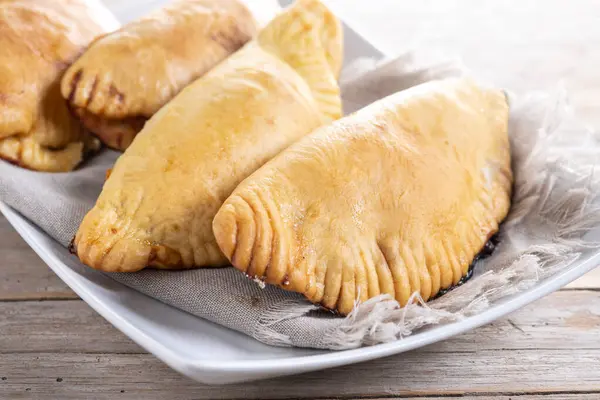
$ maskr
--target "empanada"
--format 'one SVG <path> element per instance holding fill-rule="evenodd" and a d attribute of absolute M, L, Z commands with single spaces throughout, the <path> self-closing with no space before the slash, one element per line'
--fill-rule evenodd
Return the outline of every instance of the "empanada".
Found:
<path fill-rule="evenodd" d="M 143 18 L 125 25 L 122 29 L 98 39 L 68 70 L 62 82 L 62 94 L 86 127 L 92 131 L 109 147 L 122 150 L 128 147 L 147 119 L 155 113 L 189 83 L 201 76 L 218 63 L 241 47 L 255 35 L 257 27 L 253 17 L 241 0 L 177 0 Z"/>
<path fill-rule="evenodd" d="M 342 56 L 341 27 L 335 17 L 317 0 L 301 0 L 273 20 L 253 41 L 186 88 L 150 119 L 131 145 L 116 163 L 95 206 L 85 217 L 73 242 L 77 255 L 88 266 L 107 271 L 136 271 L 149 266 L 169 269 L 227 265 L 227 259 L 219 250 L 212 232 L 212 219 L 222 203 L 242 180 L 279 152 L 320 125 L 341 116 L 341 104 L 337 82 Z"/>
<path fill-rule="evenodd" d="M 32 137 L 11 137 L 0 140 L 0 157 L 17 165 L 33 170 L 45 172 L 65 172 L 70 171 L 78 165 L 88 153 L 96 152 L 100 147 L 99 141 L 89 135 L 85 135 L 80 141 L 75 141 L 59 149 L 53 149 L 42 146 Z"/>
<path fill-rule="evenodd" d="M 89 140 L 81 125 L 71 116 L 60 92 L 60 78 L 66 68 L 81 52 L 96 35 L 104 33 L 110 27 L 101 25 L 92 18 L 92 11 L 83 0 L 5 0 L 0 3 L 0 157 L 28 168 L 44 171 L 67 171 L 72 169 L 81 161 L 84 152 L 92 149 L 86 143 L 96 148 L 98 144 Z"/>
<path fill-rule="evenodd" d="M 441 290 L 456 284 L 467 274 L 471 262 L 498 228 L 509 209 L 512 179 L 507 131 L 508 107 L 504 92 L 478 86 L 467 79 L 450 79 L 427 83 L 392 95 L 328 126 L 322 127 L 288 148 L 241 183 L 226 201 L 214 219 L 213 228 L 219 246 L 235 267 L 252 277 L 304 294 L 310 301 L 347 315 L 355 304 L 381 294 L 390 294 L 402 305 L 406 305 L 412 293 L 417 292 L 427 301 Z"/>

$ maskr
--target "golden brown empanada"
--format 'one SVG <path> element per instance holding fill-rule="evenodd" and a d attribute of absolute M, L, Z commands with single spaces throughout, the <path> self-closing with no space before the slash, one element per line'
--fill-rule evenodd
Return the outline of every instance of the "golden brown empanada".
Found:
<path fill-rule="evenodd" d="M 178 0 L 94 42 L 86 52 L 70 67 L 62 81 L 62 93 L 85 126 L 93 132 L 107 145 L 113 148 L 123 150 L 129 146 L 135 136 L 143 128 L 143 123 L 187 85 L 244 45 L 256 32 L 256 26 L 253 16 L 240 0 Z"/>
<path fill-rule="evenodd" d="M 1 157 L 15 164 L 38 171 L 47 172 L 63 172 L 70 171 L 76 167 L 83 159 L 85 155 L 99 150 L 100 144 L 98 140 L 88 135 L 83 137 L 81 141 L 72 142 L 60 149 L 53 149 L 42 146 L 32 137 L 10 137 L 0 141 L 0 153 Z"/>
<path fill-rule="evenodd" d="M 220 206 L 240 181 L 293 142 L 322 124 L 340 116 L 341 108 L 337 78 L 341 61 L 341 30 L 338 20 L 317 0 L 301 0 L 273 20 L 253 41 L 185 89 L 150 119 L 131 145 L 116 163 L 95 206 L 83 220 L 73 244 L 80 259 L 89 266 L 106 271 L 136 271 L 148 266 L 163 268 L 187 268 L 201 266 L 223 266 L 228 261 L 218 248 L 212 232 L 212 220 Z"/>
<path fill-rule="evenodd" d="M 465 276 L 472 261 L 495 232 L 509 209 L 512 177 L 507 133 L 508 107 L 503 91 L 479 87 L 469 80 L 450 79 L 427 83 L 390 96 L 328 126 L 322 127 L 288 148 L 241 183 L 226 201 L 214 219 L 214 232 L 220 248 L 236 267 L 250 276 L 303 294 L 311 301 L 346 314 L 352 310 L 355 301 L 364 301 L 380 294 L 390 294 L 403 306 L 414 291 L 426 299 L 433 297 L 442 289 L 455 285 Z"/>
<path fill-rule="evenodd" d="M 92 17 L 92 11 L 83 0 L 5 0 L 0 3 L 0 157 L 27 168 L 45 171 L 67 171 L 72 169 L 81 161 L 84 152 L 97 147 L 97 142 L 89 140 L 81 125 L 71 116 L 60 92 L 60 78 L 66 68 L 95 36 L 106 31 Z"/>

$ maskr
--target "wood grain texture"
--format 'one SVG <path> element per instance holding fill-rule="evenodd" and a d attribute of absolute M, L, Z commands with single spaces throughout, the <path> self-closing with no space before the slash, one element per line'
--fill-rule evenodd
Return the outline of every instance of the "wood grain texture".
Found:
<path fill-rule="evenodd" d="M 392 400 L 396 399 L 411 400 L 482 400 L 486 399 L 501 400 L 598 400 L 598 394 L 594 393 L 564 393 L 554 393 L 534 394 L 518 393 L 503 395 L 481 393 L 477 395 L 445 396 L 446 395 L 434 396 L 404 397 L 396 397 L 374 398 L 369 400 Z"/>
<path fill-rule="evenodd" d="M 591 393 L 600 397 L 600 293 L 595 291 L 562 291 L 548 296 L 504 319 L 443 342 L 415 351 L 371 362 L 293 377 L 222 387 L 212 387 L 195 383 L 171 370 L 152 356 L 145 353 L 80 301 L 12 302 L 0 303 L 0 378 L 0 398 L 11 398 L 30 389 L 26 395 L 32 398 L 43 393 L 53 398 L 75 399 L 90 396 L 102 399 L 117 395 L 127 398 L 159 399 L 169 397 L 185 399 L 224 398 L 295 398 L 378 396 L 429 396 L 444 394 L 478 393 L 484 395 L 507 393 Z"/>
<path fill-rule="evenodd" d="M 600 268 L 596 268 L 580 278 L 570 283 L 566 288 L 573 289 L 600 289 Z"/>
<path fill-rule="evenodd" d="M 75 294 L 51 271 L 10 225 L 6 219 L 0 213 L 0 300 L 52 299 L 61 298 L 78 298 Z"/>
<path fill-rule="evenodd" d="M 373 396 L 427 396 L 442 393 L 447 395 L 505 393 L 595 393 L 600 397 L 600 389 L 597 383 L 600 379 L 600 349 L 568 350 L 561 349 L 542 352 L 523 350 L 460 352 L 445 356 L 438 353 L 409 352 L 400 357 L 391 357 L 379 360 L 376 364 L 366 363 L 319 372 L 258 382 L 233 385 L 223 387 L 202 385 L 180 376 L 152 356 L 145 354 L 74 354 L 36 353 L 3 354 L 0 360 L 0 369 L 6 378 L 0 385 L 0 397 L 12 398 L 28 389 L 33 394 L 43 394 L 52 399 L 110 398 L 124 391 L 129 398 L 158 399 L 172 398 L 181 399 L 212 399 L 235 398 L 260 399 L 312 398 Z"/>
<path fill-rule="evenodd" d="M 0 353 L 36 352 L 107 353 L 146 353 L 142 349 L 114 327 L 92 309 L 84 301 L 46 301 L 0 302 Z"/>

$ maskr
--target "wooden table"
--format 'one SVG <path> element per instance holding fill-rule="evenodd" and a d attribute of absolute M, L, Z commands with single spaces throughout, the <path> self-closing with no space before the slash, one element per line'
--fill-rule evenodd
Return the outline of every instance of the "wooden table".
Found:
<path fill-rule="evenodd" d="M 538 399 L 600 399 L 600 272 L 593 272 L 568 287 L 498 321 L 447 341 L 408 353 L 362 364 L 280 379 L 222 387 L 201 385 L 179 375 L 147 353 L 97 315 L 48 269 L 17 235 L 4 219 L 0 220 L 0 398 L 105 399 L 296 398 L 449 398 Z M 359 30 L 366 31 L 385 50 L 398 52 L 412 45 L 437 46 L 462 54 L 468 65 L 500 83 L 515 89 L 552 88 L 561 78 L 572 95 L 574 107 L 592 126 L 600 127 L 600 2 L 596 0 L 565 0 L 455 1 L 440 0 L 418 1 L 380 0 L 336 0 L 331 2 L 337 11 L 351 20 L 360 20 Z M 119 12 L 131 2 L 109 0 Z M 394 23 L 376 23 L 386 16 L 394 12 Z"/>

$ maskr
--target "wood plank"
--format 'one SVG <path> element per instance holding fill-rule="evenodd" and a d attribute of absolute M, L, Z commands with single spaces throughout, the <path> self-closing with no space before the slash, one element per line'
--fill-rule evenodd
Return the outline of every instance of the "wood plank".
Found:
<path fill-rule="evenodd" d="M 66 284 L 55 275 L 16 232 L 4 217 L 0 213 L 0 261 L 0 300 L 51 299 L 76 299 L 77 297 Z"/>
<path fill-rule="evenodd" d="M 107 399 L 123 393 L 125 398 L 168 399 L 215 399 L 232 398 L 261 399 L 355 397 L 367 394 L 371 397 L 455 395 L 469 394 L 520 393 L 576 393 L 600 395 L 598 384 L 600 377 L 600 349 L 570 350 L 561 349 L 540 351 L 525 350 L 464 352 L 445 357 L 416 351 L 404 354 L 401 358 L 392 357 L 379 360 L 377 364 L 367 363 L 296 376 L 251 383 L 245 383 L 223 387 L 203 385 L 182 377 L 152 356 L 143 354 L 51 354 L 47 353 L 29 354 L 4 354 L 0 359 L 0 370 L 5 380 L 0 381 L 0 398 L 13 398 L 25 392 L 47 398 L 76 399 L 86 398 Z"/>
<path fill-rule="evenodd" d="M 600 289 L 600 268 L 596 268 L 580 278 L 570 283 L 566 288 L 571 289 Z"/>
<path fill-rule="evenodd" d="M 490 394 L 468 395 L 458 397 L 441 395 L 437 396 L 402 397 L 390 397 L 370 399 L 371 400 L 392 400 L 396 399 L 409 400 L 482 400 L 488 399 L 497 400 L 598 400 L 598 393 L 592 393 L 587 394 L 579 393 L 559 393 L 549 394 L 545 393 L 541 394 L 535 394 L 515 393 L 510 395 L 496 394 Z M 361 398 L 348 399 L 350 400 L 359 399 Z"/>
<path fill-rule="evenodd" d="M 74 301 L 14 302 L 0 302 L 0 353 L 13 352 L 61 352 L 84 353 L 144 353 L 146 352 L 114 327 L 85 303 L 79 299 Z"/>
<path fill-rule="evenodd" d="M 302 396 L 307 398 L 336 396 L 357 397 L 367 393 L 371 396 L 433 396 L 441 393 L 448 394 L 478 393 L 478 397 L 494 393 L 577 392 L 576 397 L 592 390 L 594 396 L 600 396 L 600 341 L 600 293 L 595 291 L 564 291 L 552 294 L 502 320 L 449 340 L 415 351 L 366 363 L 298 376 L 220 388 L 197 384 L 171 370 L 151 355 L 138 353 L 140 349 L 80 301 L 14 302 L 0 303 L 0 362 L 0 376 L 8 378 L 0 383 L 0 398 L 16 396 L 29 388 L 31 397 L 45 392 L 50 398 L 110 398 L 124 389 L 123 398 L 161 399 L 168 396 L 174 398 L 281 398 Z M 123 352 L 132 354 L 106 354 Z"/>
<path fill-rule="evenodd" d="M 600 291 L 561 291 L 548 296 L 502 319 L 438 344 L 426 347 L 420 351 L 431 353 L 469 352 L 483 350 L 566 349 L 600 349 Z M 82 301 L 53 301 L 35 302 L 0 302 L 0 353 L 45 352 L 139 353 L 144 351 L 112 326 Z"/>

